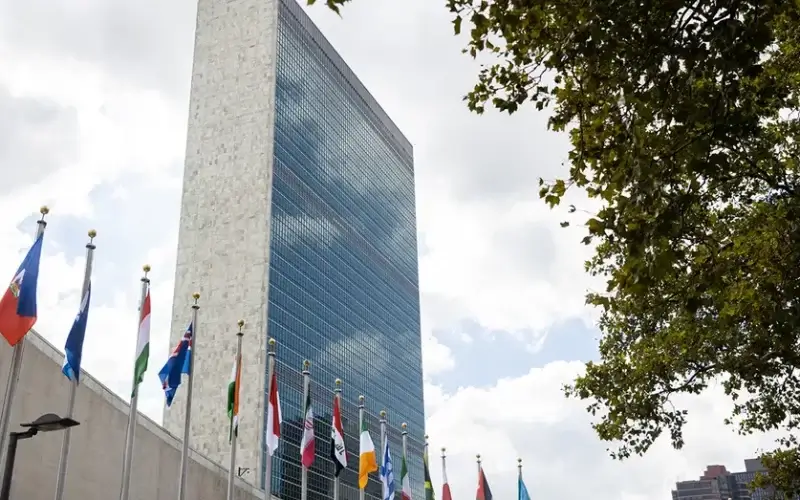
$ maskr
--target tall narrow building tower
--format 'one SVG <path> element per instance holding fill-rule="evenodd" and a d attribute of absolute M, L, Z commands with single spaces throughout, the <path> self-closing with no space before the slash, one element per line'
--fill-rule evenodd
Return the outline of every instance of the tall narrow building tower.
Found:
<path fill-rule="evenodd" d="M 411 145 L 294 0 L 199 0 L 191 93 L 171 338 L 175 343 L 188 323 L 192 292 L 199 291 L 202 297 L 194 349 L 194 393 L 191 446 L 214 460 L 227 465 L 229 452 L 226 389 L 236 345 L 237 320 L 245 319 L 237 467 L 243 478 L 263 487 L 266 456 L 263 431 L 266 403 L 267 339 L 277 340 L 277 367 L 284 422 L 282 442 L 272 465 L 272 494 L 286 500 L 300 499 L 299 443 L 302 430 L 302 361 L 311 360 L 313 406 L 316 414 L 317 458 L 309 474 L 309 500 L 330 499 L 334 466 L 326 455 L 335 378 L 343 379 L 343 420 L 349 467 L 342 475 L 341 500 L 357 499 L 358 396 L 364 394 L 371 428 L 378 443 L 378 412 L 385 408 L 389 416 L 389 438 L 395 457 L 401 453 L 400 423 L 408 423 L 410 472 L 416 496 L 421 498 L 424 419 L 413 154 Z M 165 413 L 165 426 L 176 435 L 182 435 L 185 391 Z M 377 477 L 367 487 L 367 497 L 381 498 Z"/>

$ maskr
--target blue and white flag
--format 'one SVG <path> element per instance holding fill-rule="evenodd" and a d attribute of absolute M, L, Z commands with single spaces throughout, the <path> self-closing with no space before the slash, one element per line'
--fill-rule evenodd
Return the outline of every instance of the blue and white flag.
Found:
<path fill-rule="evenodd" d="M 166 404 L 169 407 L 181 382 L 182 374 L 186 374 L 191 375 L 193 328 L 193 323 L 190 323 L 181 339 L 168 358 L 165 364 L 159 372 L 159 378 L 162 383 L 162 388 L 165 394 Z"/>
<path fill-rule="evenodd" d="M 383 500 L 394 500 L 395 488 L 392 463 L 389 448 L 389 440 L 386 438 L 379 472 L 382 484 Z"/>
<path fill-rule="evenodd" d="M 77 383 L 79 382 L 81 360 L 83 347 L 87 325 L 91 291 L 91 284 L 90 282 L 81 302 L 79 311 L 68 334 L 65 346 L 65 359 L 62 369 L 62 373 L 69 379 Z"/>

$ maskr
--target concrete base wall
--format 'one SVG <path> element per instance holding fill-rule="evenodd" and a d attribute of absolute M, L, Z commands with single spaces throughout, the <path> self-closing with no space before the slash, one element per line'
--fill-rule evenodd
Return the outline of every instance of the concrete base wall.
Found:
<path fill-rule="evenodd" d="M 81 423 L 72 432 L 64 500 L 114 500 L 118 498 L 121 479 L 122 459 L 129 408 L 128 404 L 84 372 L 77 394 L 74 418 Z M 44 413 L 63 413 L 67 405 L 69 383 L 60 371 L 64 355 L 32 331 L 26 336 L 22 369 L 12 410 L 9 431 L 18 431 L 20 423 L 33 421 Z M 180 441 L 148 418 L 139 415 L 131 483 L 131 500 L 176 500 L 178 475 L 180 467 Z M 11 495 L 11 500 L 53 500 L 63 432 L 49 432 L 19 442 Z M 187 500 L 225 500 L 227 487 L 227 471 L 198 453 L 191 452 L 192 461 L 189 468 Z M 0 390 L 5 387 L 9 372 L 12 350 L 5 342 L 0 342 Z M 251 485 L 240 480 L 235 496 L 236 500 L 255 500 L 264 497 Z"/>

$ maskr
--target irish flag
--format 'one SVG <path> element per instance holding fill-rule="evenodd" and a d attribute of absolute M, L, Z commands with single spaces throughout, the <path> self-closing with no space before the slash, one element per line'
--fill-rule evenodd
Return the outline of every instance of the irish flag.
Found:
<path fill-rule="evenodd" d="M 266 440 L 269 456 L 273 456 L 278 447 L 281 434 L 281 430 L 282 418 L 278 390 L 277 376 L 276 371 L 273 370 L 270 386 L 269 404 L 268 404 L 266 428 Z"/>
<path fill-rule="evenodd" d="M 404 452 L 402 459 L 401 470 L 401 500 L 412 500 L 411 491 L 410 479 L 408 474 L 408 470 L 406 460 L 406 456 Z"/>
<path fill-rule="evenodd" d="M 314 461 L 315 451 L 314 418 L 311 402 L 310 383 L 309 384 L 305 403 L 304 420 L 304 428 L 300 447 L 301 451 L 301 461 L 303 466 L 307 469 L 311 467 Z"/>
<path fill-rule="evenodd" d="M 150 333 L 151 311 L 150 293 L 148 287 L 140 313 L 140 321 L 137 340 L 132 397 L 136 396 L 139 384 L 142 382 L 148 365 Z"/>
<path fill-rule="evenodd" d="M 239 411 L 239 399 L 241 379 L 241 355 L 238 355 L 235 359 L 231 376 L 231 379 L 228 386 L 228 414 L 230 421 L 229 441 L 234 435 L 238 435 Z"/>
<path fill-rule="evenodd" d="M 375 448 L 368 429 L 366 418 L 363 418 L 361 423 L 360 444 L 359 471 L 359 489 L 364 490 L 368 482 L 368 477 L 370 473 L 378 470 Z"/>

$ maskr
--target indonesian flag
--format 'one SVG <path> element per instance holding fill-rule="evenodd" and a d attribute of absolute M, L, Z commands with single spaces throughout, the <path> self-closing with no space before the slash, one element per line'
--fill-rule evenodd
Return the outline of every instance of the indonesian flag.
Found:
<path fill-rule="evenodd" d="M 442 492 L 442 500 L 452 500 L 451 492 L 448 481 L 447 477 L 445 460 L 443 456 L 442 463 L 442 475 L 443 473 L 442 479 L 443 483 Z"/>
<path fill-rule="evenodd" d="M 267 414 L 267 422 L 265 431 L 266 435 L 266 442 L 269 455 L 273 456 L 275 451 L 278 447 L 281 434 L 281 428 L 282 420 L 277 381 L 277 373 L 273 371 L 270 387 L 269 404 Z"/>
<path fill-rule="evenodd" d="M 335 468 L 334 476 L 338 477 L 343 469 L 347 467 L 347 458 L 343 435 L 344 435 L 341 417 L 339 395 L 334 396 L 333 413 L 331 428 L 331 442 L 330 459 L 334 462 Z"/>
<path fill-rule="evenodd" d="M 314 417 L 311 403 L 310 384 L 309 382 L 305 404 L 304 428 L 300 447 L 301 451 L 301 461 L 303 466 L 308 470 L 314 462 L 315 452 Z"/>

